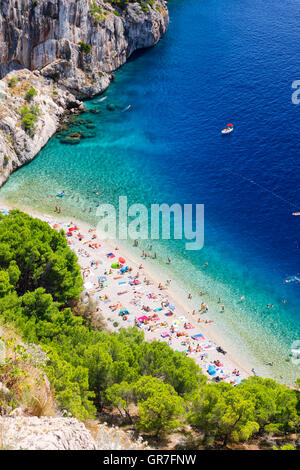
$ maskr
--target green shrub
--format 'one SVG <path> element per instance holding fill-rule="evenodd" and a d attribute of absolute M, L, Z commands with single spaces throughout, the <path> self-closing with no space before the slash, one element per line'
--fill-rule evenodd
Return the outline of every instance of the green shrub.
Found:
<path fill-rule="evenodd" d="M 90 7 L 90 13 L 97 22 L 99 22 L 105 20 L 106 12 L 103 12 L 102 8 L 95 3 L 97 2 L 93 2 Z"/>
<path fill-rule="evenodd" d="M 35 123 L 37 122 L 39 113 L 40 113 L 38 106 L 34 105 L 31 105 L 28 109 L 28 106 L 23 106 L 20 111 L 20 112 L 22 119 L 22 123 L 25 130 L 32 138 L 35 132 Z"/>
<path fill-rule="evenodd" d="M 8 163 L 9 159 L 7 155 L 5 153 L 3 161 L 3 165 L 6 166 Z"/>
<path fill-rule="evenodd" d="M 90 45 L 86 43 L 81 41 L 81 42 L 78 43 L 79 47 L 80 45 L 80 51 L 85 54 L 90 54 L 92 49 L 91 45 Z"/>
<path fill-rule="evenodd" d="M 8 86 L 12 88 L 15 87 L 18 82 L 18 78 L 14 77 L 13 77 L 9 79 L 8 82 Z"/>
<path fill-rule="evenodd" d="M 37 90 L 36 92 L 35 88 L 31 87 L 26 93 L 25 96 L 25 100 L 28 102 L 32 101 L 32 100 L 37 94 Z"/>

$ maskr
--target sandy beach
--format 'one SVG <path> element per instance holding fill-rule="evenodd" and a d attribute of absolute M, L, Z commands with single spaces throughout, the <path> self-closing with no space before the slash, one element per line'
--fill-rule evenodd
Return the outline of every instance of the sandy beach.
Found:
<path fill-rule="evenodd" d="M 175 350 L 184 352 L 188 356 L 194 359 L 210 380 L 222 380 L 235 385 L 253 373 L 245 364 L 228 350 L 224 351 L 222 344 L 222 338 L 217 337 L 213 329 L 213 322 L 210 318 L 210 309 L 204 300 L 197 310 L 191 310 L 178 295 L 177 291 L 172 286 L 172 280 L 167 279 L 150 269 L 139 247 L 135 247 L 136 256 L 111 242 L 98 239 L 95 229 L 80 221 L 67 219 L 58 214 L 50 215 L 41 214 L 25 210 L 31 215 L 47 222 L 51 227 L 65 232 L 68 244 L 76 254 L 80 265 L 84 284 L 83 301 L 87 303 L 91 299 L 95 300 L 96 307 L 95 314 L 100 313 L 105 321 L 110 331 L 117 331 L 121 328 L 135 326 L 144 331 L 146 341 L 156 341 L 165 342 Z M 10 206 L 1 203 L 1 210 L 11 210 Z"/>

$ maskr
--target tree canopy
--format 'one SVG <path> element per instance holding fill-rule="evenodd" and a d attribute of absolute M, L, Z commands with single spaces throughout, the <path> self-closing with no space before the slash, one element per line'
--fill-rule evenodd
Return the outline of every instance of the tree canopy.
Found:
<path fill-rule="evenodd" d="M 25 341 L 41 345 L 48 357 L 45 371 L 53 387 L 60 407 L 81 420 L 94 416 L 105 408 L 116 407 L 124 421 L 130 421 L 143 431 L 159 435 L 164 432 L 170 432 L 187 422 L 201 434 L 205 444 L 223 443 L 243 441 L 258 433 L 264 432 L 282 434 L 299 431 L 299 419 L 300 403 L 299 392 L 279 384 L 274 380 L 251 377 L 235 387 L 225 383 L 208 383 L 197 364 L 183 353 L 173 350 L 165 343 L 144 341 L 144 333 L 135 327 L 124 329 L 117 333 L 95 330 L 85 324 L 82 317 L 74 315 L 68 305 L 72 305 L 72 300 L 79 297 L 82 287 L 82 281 L 76 257 L 67 244 L 63 232 L 58 233 L 46 223 L 17 211 L 11 211 L 9 215 L 0 217 L 0 322 L 14 325 L 22 335 Z M 134 418 L 131 413 L 131 405 L 139 412 Z"/>

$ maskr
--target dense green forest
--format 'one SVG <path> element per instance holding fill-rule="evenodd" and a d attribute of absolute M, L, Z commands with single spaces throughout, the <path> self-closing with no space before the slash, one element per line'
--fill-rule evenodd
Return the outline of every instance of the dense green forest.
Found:
<path fill-rule="evenodd" d="M 104 409 L 116 408 L 123 421 L 133 424 L 138 429 L 159 436 L 188 423 L 202 436 L 204 445 L 213 445 L 217 442 L 223 443 L 244 441 L 255 435 L 262 435 L 266 432 L 282 435 L 299 431 L 300 396 L 298 391 L 290 389 L 270 379 L 252 377 L 235 387 L 225 383 L 209 383 L 195 362 L 182 353 L 174 351 L 165 343 L 144 341 L 143 333 L 136 328 L 123 329 L 118 333 L 110 333 L 92 328 L 83 317 L 73 315 L 71 308 L 81 296 L 82 280 L 75 254 L 68 247 L 64 233 L 53 230 L 48 224 L 14 209 L 9 215 L 0 217 L 0 323 L 13 325 L 26 341 L 41 345 L 49 358 L 45 371 L 54 389 L 59 406 L 81 420 L 93 417 Z M 131 415 L 131 404 L 136 404 L 137 414 Z"/>

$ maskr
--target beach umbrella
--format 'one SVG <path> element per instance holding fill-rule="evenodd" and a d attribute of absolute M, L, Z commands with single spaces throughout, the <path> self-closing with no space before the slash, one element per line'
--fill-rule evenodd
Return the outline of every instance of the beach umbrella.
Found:
<path fill-rule="evenodd" d="M 207 373 L 208 371 L 209 375 L 215 375 L 216 373 L 216 371 L 215 366 L 211 365 L 208 367 Z"/>
<path fill-rule="evenodd" d="M 119 263 L 121 264 L 125 264 L 126 260 L 125 262 L 125 259 L 122 257 L 119 258 Z"/>
<path fill-rule="evenodd" d="M 116 269 L 120 268 L 119 267 L 119 264 L 117 263 L 112 263 L 111 268 Z"/>
<path fill-rule="evenodd" d="M 169 303 L 168 307 L 173 311 L 173 309 L 174 311 L 176 307 L 175 306 L 173 303 Z"/>

